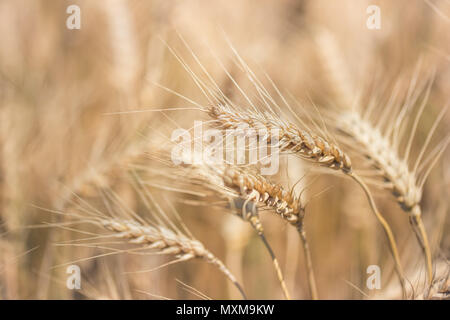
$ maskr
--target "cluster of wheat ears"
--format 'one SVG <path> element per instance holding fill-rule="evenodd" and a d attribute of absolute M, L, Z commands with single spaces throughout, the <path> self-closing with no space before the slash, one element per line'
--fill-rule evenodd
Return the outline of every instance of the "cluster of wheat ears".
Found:
<path fill-rule="evenodd" d="M 225 136 L 228 129 L 235 129 L 244 137 L 263 132 L 277 132 L 279 157 L 293 156 L 307 167 L 311 175 L 318 176 L 330 174 L 350 178 L 364 192 L 371 211 L 384 231 L 404 298 L 413 297 L 413 290 L 405 276 L 394 232 L 377 205 L 373 195 L 374 190 L 386 190 L 379 197 L 392 196 L 407 216 L 422 250 L 428 285 L 424 297 L 434 282 L 433 257 L 426 229 L 422 220 L 422 190 L 428 176 L 449 143 L 450 139 L 446 137 L 433 145 L 433 137 L 445 113 L 446 108 L 437 116 L 419 151 L 412 153 L 412 145 L 433 84 L 433 74 L 424 77 L 420 63 L 411 77 L 409 88 L 403 97 L 396 95 L 395 87 L 388 102 L 373 100 L 366 106 L 356 98 L 356 91 L 348 82 L 343 86 L 342 76 L 348 73 L 331 36 L 323 30 L 316 33 L 316 45 L 323 68 L 323 73 L 334 89 L 333 106 L 324 106 L 324 110 L 313 106 L 294 106 L 267 76 L 265 86 L 230 43 L 236 62 L 252 85 L 255 93 L 251 95 L 241 88 L 233 76 L 223 69 L 244 101 L 235 103 L 214 80 L 185 41 L 184 44 L 201 70 L 201 74 L 194 73 L 191 66 L 173 49 L 168 48 L 185 69 L 206 99 L 207 103 L 198 103 L 169 88 L 163 88 L 188 101 L 190 107 L 147 111 L 163 113 L 170 121 L 168 114 L 199 111 L 210 127 L 219 130 Z M 260 173 L 261 165 L 198 161 L 191 164 L 176 165 L 170 160 L 173 141 L 152 132 L 152 136 L 130 145 L 119 157 L 103 165 L 100 171 L 80 176 L 63 197 L 60 206 L 49 210 L 71 220 L 58 221 L 50 225 L 85 233 L 87 237 L 62 244 L 104 249 L 108 252 L 95 257 L 127 253 L 167 255 L 175 258 L 157 268 L 197 258 L 207 262 L 218 268 L 236 287 L 245 299 L 245 288 L 222 261 L 208 249 L 206 244 L 196 239 L 182 221 L 183 210 L 173 198 L 197 207 L 218 208 L 248 222 L 267 249 L 286 300 L 291 298 L 281 267 L 266 235 L 261 216 L 273 214 L 297 230 L 303 247 L 310 298 L 317 299 L 321 296 L 316 284 L 314 265 L 305 229 L 305 218 L 308 201 L 304 195 L 307 186 L 302 182 L 300 190 L 294 186 L 286 186 Z M 109 186 L 108 176 L 119 170 L 126 173 L 140 200 L 139 210 L 133 211 Z M 90 185 L 102 188 L 105 211 L 97 209 L 88 202 Z M 162 190 L 176 195 L 166 201 L 156 198 L 154 193 Z M 93 224 L 105 231 L 101 234 L 82 228 L 86 224 Z M 113 247 L 117 245 L 127 245 L 126 249 Z M 262 135 L 260 141 L 271 141 Z"/>

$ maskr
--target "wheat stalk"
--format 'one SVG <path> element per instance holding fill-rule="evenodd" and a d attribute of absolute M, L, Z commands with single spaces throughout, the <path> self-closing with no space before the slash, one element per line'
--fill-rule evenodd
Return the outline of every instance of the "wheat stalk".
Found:
<path fill-rule="evenodd" d="M 305 231 L 303 227 L 303 220 L 305 213 L 305 206 L 301 201 L 301 197 L 295 197 L 293 190 L 289 191 L 285 190 L 281 185 L 272 183 L 267 179 L 260 175 L 242 173 L 235 169 L 228 169 L 224 179 L 228 185 L 235 188 L 239 188 L 241 195 L 247 195 L 247 199 L 260 203 L 269 208 L 271 208 L 283 219 L 295 227 L 298 231 L 303 245 L 307 269 L 309 287 L 311 296 L 313 300 L 317 300 L 318 296 L 311 255 Z"/>
<path fill-rule="evenodd" d="M 144 246 L 138 250 L 152 250 L 152 252 L 162 255 L 174 255 L 176 259 L 150 270 L 145 270 L 145 272 L 155 270 L 173 264 L 190 260 L 196 258 L 201 259 L 217 267 L 235 286 L 241 294 L 244 299 L 247 299 L 244 290 L 235 277 L 228 269 L 220 259 L 219 259 L 205 247 L 203 243 L 193 237 L 191 233 L 187 230 L 184 224 L 181 226 L 188 232 L 186 234 L 169 222 L 174 228 L 167 227 L 156 223 L 149 223 L 144 220 L 133 213 L 130 218 L 110 216 L 88 211 L 80 207 L 80 214 L 76 213 L 69 213 L 70 217 L 76 221 L 73 223 L 89 223 L 100 227 L 108 232 L 108 235 L 103 234 L 90 238 L 74 240 L 77 242 L 94 239 L 106 239 L 110 237 L 122 240 L 126 243 Z M 119 250 L 101 246 L 111 251 L 115 254 L 128 251 Z M 63 213 L 42 208 L 47 211 L 59 214 Z M 166 224 L 163 220 L 158 219 L 159 223 Z M 108 244 L 108 242 L 103 242 L 100 244 Z M 69 243 L 65 243 L 61 245 L 69 245 Z M 87 259 L 82 259 L 78 261 L 83 261 Z"/>
<path fill-rule="evenodd" d="M 373 124 L 367 120 L 372 110 L 370 106 L 365 114 L 358 108 L 351 108 L 352 81 L 348 78 L 349 73 L 341 56 L 340 51 L 333 37 L 326 30 L 321 30 L 316 37 L 322 61 L 328 80 L 332 88 L 337 88 L 337 95 L 342 110 L 336 113 L 332 121 L 336 127 L 357 142 L 359 147 L 358 152 L 363 154 L 370 164 L 376 169 L 377 173 L 385 182 L 383 187 L 391 192 L 402 209 L 409 215 L 409 219 L 424 254 L 428 280 L 432 282 L 432 257 L 427 234 L 421 218 L 422 212 L 420 204 L 423 188 L 426 178 L 434 164 L 440 156 L 439 152 L 431 152 L 434 156 L 420 179 L 419 165 L 435 130 L 443 116 L 446 108 L 437 118 L 428 134 L 426 141 L 413 167 L 409 166 L 409 156 L 412 142 L 419 120 L 427 101 L 431 86 L 431 80 L 426 92 L 425 97 L 414 120 L 404 156 L 400 156 L 399 150 L 402 131 L 400 127 L 407 119 L 408 110 L 418 98 L 420 91 L 415 88 L 417 80 L 417 72 L 411 83 L 405 104 L 391 119 L 387 119 L 388 112 L 393 106 L 395 94 L 390 99 L 382 116 Z M 443 150 L 448 143 L 448 139 L 439 147 Z M 347 79 L 346 84 L 342 84 L 343 78 Z M 340 91 L 341 85 L 346 89 Z M 385 131 L 380 128 L 387 127 Z M 394 110 L 399 109 L 394 106 Z"/>
<path fill-rule="evenodd" d="M 145 272 L 155 270 L 176 263 L 198 258 L 210 263 L 219 269 L 236 287 L 244 299 L 247 299 L 242 287 L 223 262 L 207 249 L 204 244 L 195 238 L 181 219 L 175 208 L 171 207 L 178 225 L 169 217 L 149 190 L 143 184 L 139 176 L 135 175 L 130 181 L 145 209 L 149 214 L 146 218 L 142 217 L 135 212 L 111 189 L 102 190 L 103 203 L 108 214 L 103 213 L 78 196 L 76 201 L 71 199 L 70 207 L 75 211 L 67 214 L 57 210 L 44 210 L 62 215 L 67 215 L 75 221 L 68 224 L 62 222 L 63 226 L 72 224 L 87 223 L 96 225 L 108 231 L 109 235 L 102 235 L 74 240 L 76 242 L 82 242 L 94 239 L 106 239 L 111 237 L 120 239 L 127 243 L 144 246 L 129 251 L 106 247 L 107 250 L 112 250 L 112 254 L 145 250 L 151 250 L 154 254 L 175 256 L 176 259 L 151 270 L 145 270 Z M 83 261 L 88 259 L 80 259 Z"/>
<path fill-rule="evenodd" d="M 284 220 L 296 227 L 300 234 L 304 250 L 307 268 L 309 286 L 312 299 L 316 300 L 318 298 L 311 256 L 305 232 L 303 228 L 304 206 L 301 202 L 300 198 L 294 196 L 293 190 L 289 191 L 285 190 L 281 185 L 273 183 L 264 177 L 258 174 L 249 173 L 241 169 L 235 167 L 227 166 L 223 174 L 223 178 L 225 185 L 239 192 L 240 196 L 249 201 L 262 204 L 264 207 L 272 209 Z M 245 204 L 241 207 L 245 208 Z"/>
<path fill-rule="evenodd" d="M 318 297 L 310 250 L 305 231 L 303 227 L 303 220 L 305 212 L 305 207 L 302 203 L 300 197 L 295 197 L 293 188 L 289 191 L 279 184 L 275 184 L 257 172 L 257 168 L 250 166 L 241 167 L 231 164 L 217 163 L 209 164 L 202 162 L 199 164 L 195 164 L 184 167 L 175 176 L 177 177 L 182 176 L 187 179 L 200 185 L 208 187 L 218 193 L 223 197 L 231 199 L 230 204 L 236 212 L 241 212 L 240 217 L 249 222 L 261 238 L 269 252 L 272 258 L 279 279 L 286 297 L 289 298 L 289 294 L 286 287 L 278 262 L 271 248 L 263 234 L 264 230 L 259 217 L 257 204 L 273 211 L 285 221 L 294 226 L 299 233 L 303 246 L 307 268 L 308 282 L 312 299 L 316 300 Z"/>
<path fill-rule="evenodd" d="M 227 199 L 233 212 L 238 214 L 243 220 L 249 222 L 263 242 L 270 256 L 286 299 L 291 299 L 290 295 L 285 282 L 284 277 L 276 257 L 264 234 L 264 230 L 259 216 L 258 209 L 255 204 L 261 202 L 258 190 L 262 190 L 256 186 L 262 184 L 264 178 L 256 173 L 251 173 L 251 168 L 239 168 L 238 166 L 221 163 L 217 163 L 209 164 L 205 162 L 202 162 L 181 168 L 175 175 L 175 177 L 182 176 L 194 183 L 212 190 L 221 197 Z M 270 202 L 268 198 L 263 201 L 266 205 Z"/>
<path fill-rule="evenodd" d="M 361 150 L 368 159 L 372 162 L 372 166 L 376 168 L 378 175 L 382 177 L 385 182 L 383 187 L 390 191 L 402 209 L 409 215 L 411 224 L 418 238 L 420 244 L 424 252 L 428 280 L 432 281 L 432 259 L 428 241 L 428 237 L 421 218 L 422 212 L 420 202 L 422 197 L 423 185 L 418 178 L 417 172 L 409 169 L 408 160 L 399 156 L 398 152 L 391 142 L 382 132 L 360 117 L 355 113 L 344 113 L 340 119 L 339 128 L 349 135 L 363 147 Z"/>
<path fill-rule="evenodd" d="M 304 207 L 301 202 L 300 198 L 296 198 L 293 194 L 293 189 L 289 192 L 285 190 L 281 185 L 274 184 L 260 175 L 253 175 L 243 174 L 234 169 L 228 169 L 225 181 L 229 185 L 235 188 L 239 188 L 241 195 L 246 195 L 246 202 L 250 200 L 258 203 L 262 203 L 265 207 L 273 209 L 281 218 L 297 228 L 300 235 L 304 251 L 307 269 L 308 281 L 311 297 L 314 301 L 318 299 L 317 289 L 315 279 L 313 268 L 311 255 L 308 244 L 306 234 L 303 227 Z"/>
<path fill-rule="evenodd" d="M 383 228 L 387 237 L 395 264 L 397 272 L 404 294 L 406 291 L 403 269 L 401 264 L 395 239 L 390 226 L 378 210 L 370 191 L 364 181 L 356 174 L 352 170 L 352 166 L 350 158 L 340 147 L 324 138 L 310 131 L 299 128 L 293 124 L 283 120 L 273 113 L 263 113 L 255 111 L 238 110 L 229 106 L 221 105 L 214 105 L 209 108 L 208 113 L 215 121 L 217 126 L 222 129 L 232 129 L 237 131 L 244 136 L 256 135 L 262 139 L 267 138 L 267 143 L 271 143 L 270 133 L 276 132 L 278 135 L 278 142 L 277 146 L 281 152 L 288 153 L 292 153 L 310 161 L 319 166 L 341 171 L 358 183 L 365 193 L 373 212 Z M 246 124 L 245 128 L 242 124 Z"/>
<path fill-rule="evenodd" d="M 106 219 L 101 219 L 97 223 L 105 229 L 114 233 L 114 237 L 125 240 L 130 243 L 135 244 L 146 245 L 146 248 L 158 250 L 159 254 L 169 254 L 177 257 L 177 262 L 186 261 L 195 258 L 202 259 L 215 266 L 234 284 L 245 298 L 245 294 L 242 288 L 230 271 L 226 267 L 223 263 L 208 250 L 204 246 L 200 241 L 189 237 L 183 234 L 177 233 L 167 228 L 160 226 L 143 225 L 135 221 L 130 220 Z"/>

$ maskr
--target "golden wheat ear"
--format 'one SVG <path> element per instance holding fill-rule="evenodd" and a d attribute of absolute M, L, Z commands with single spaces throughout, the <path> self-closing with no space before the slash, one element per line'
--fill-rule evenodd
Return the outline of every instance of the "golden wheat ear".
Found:
<path fill-rule="evenodd" d="M 130 243 L 142 245 L 147 249 L 154 249 L 161 254 L 165 254 L 174 255 L 177 259 L 163 265 L 164 266 L 171 264 L 189 260 L 195 258 L 202 259 L 218 268 L 237 288 L 246 300 L 246 296 L 241 286 L 233 275 L 219 259 L 217 258 L 199 241 L 160 226 L 154 227 L 147 225 L 141 225 L 135 221 L 104 219 L 97 222 L 99 225 L 112 233 L 115 238 L 122 239 Z"/>
<path fill-rule="evenodd" d="M 267 206 L 274 208 L 275 213 L 288 223 L 295 227 L 300 236 L 305 258 L 308 283 L 311 299 L 315 300 L 319 299 L 310 249 L 304 225 L 305 208 L 306 204 L 301 201 L 301 193 L 298 197 L 294 195 L 294 191 L 292 188 L 290 191 L 286 190 L 280 185 L 274 184 L 267 180 L 265 182 L 266 185 L 261 196 L 262 199 L 267 199 Z"/>
<path fill-rule="evenodd" d="M 398 91 L 396 87 L 379 116 L 374 111 L 377 104 L 374 100 L 370 106 L 364 110 L 360 106 L 352 107 L 349 103 L 351 99 L 350 93 L 355 90 L 339 90 L 340 112 L 335 112 L 333 120 L 337 129 L 346 135 L 345 140 L 358 147 L 358 152 L 363 153 L 368 164 L 374 169 L 373 173 L 382 178 L 384 182 L 383 187 L 391 192 L 402 209 L 408 214 L 410 223 L 421 247 L 424 255 L 428 281 L 432 282 L 433 269 L 432 264 L 432 256 L 425 227 L 422 221 L 422 211 L 420 203 L 422 197 L 423 187 L 427 177 L 449 143 L 448 137 L 443 139 L 433 150 L 427 150 L 434 134 L 448 107 L 444 107 L 432 125 L 427 135 L 418 155 L 415 159 L 411 156 L 412 143 L 418 127 L 419 121 L 426 106 L 431 89 L 433 75 L 429 76 L 428 84 L 422 82 L 422 88 L 417 88 L 421 63 L 419 62 L 409 88 L 403 105 L 396 103 Z M 336 86 L 336 82 L 340 82 L 344 74 L 349 79 L 348 72 L 335 42 L 331 35 L 322 33 L 318 47 L 323 56 L 333 56 L 333 59 L 322 59 L 331 86 Z M 411 111 L 422 93 L 423 97 L 414 118 Z M 411 130 L 407 135 L 408 122 Z M 403 144 L 405 146 L 403 153 L 400 149 Z M 350 79 L 346 86 L 352 86 Z M 427 158 L 423 159 L 426 154 Z"/>
<path fill-rule="evenodd" d="M 307 266 L 308 281 L 311 298 L 317 301 L 318 297 L 317 290 L 309 247 L 303 225 L 304 207 L 301 202 L 300 197 L 295 197 L 293 190 L 287 191 L 281 185 L 273 183 L 269 180 L 261 175 L 256 173 L 248 173 L 237 167 L 228 169 L 226 175 L 225 183 L 228 187 L 233 189 L 240 193 L 240 197 L 246 198 L 246 202 L 238 201 L 240 207 L 242 207 L 243 213 L 250 212 L 247 218 L 258 232 L 269 251 L 278 274 L 280 281 L 284 287 L 285 292 L 287 292 L 281 272 L 279 265 L 272 250 L 263 234 L 263 230 L 257 213 L 255 203 L 274 212 L 285 221 L 297 228 L 301 238 Z M 250 210 L 246 210 L 247 204 L 251 204 Z"/>
<path fill-rule="evenodd" d="M 253 195 L 251 199 L 262 204 L 266 208 L 272 209 L 282 219 L 296 228 L 300 236 L 304 252 L 307 270 L 308 284 L 312 300 L 317 300 L 318 296 L 317 289 L 311 255 L 304 226 L 305 204 L 301 202 L 301 197 L 295 197 L 293 189 L 287 191 L 281 185 L 272 183 L 270 180 L 260 175 L 254 175 L 241 178 L 236 177 L 229 181 L 235 181 L 237 187 L 248 194 Z"/>
<path fill-rule="evenodd" d="M 106 214 L 81 198 L 76 204 L 73 200 L 71 208 L 74 212 L 69 214 L 61 213 L 73 219 L 69 225 L 86 224 L 92 224 L 103 229 L 107 233 L 95 234 L 90 233 L 89 237 L 66 242 L 61 245 L 93 247 L 107 250 L 108 252 L 97 256 L 81 259 L 76 261 L 83 261 L 100 257 L 125 253 L 134 254 L 167 255 L 176 258 L 151 270 L 136 271 L 131 273 L 140 273 L 153 271 L 169 265 L 194 259 L 200 259 L 213 265 L 217 268 L 233 283 L 244 299 L 247 299 L 244 290 L 235 277 L 220 259 L 207 249 L 203 243 L 194 238 L 183 222 L 179 220 L 178 224 L 170 218 L 158 203 L 148 189 L 144 187 L 139 177 L 135 176 L 136 180 L 133 184 L 145 209 L 145 217 L 139 215 L 126 205 L 122 199 L 112 190 L 103 191 Z M 127 244 L 135 247 L 122 249 L 122 246 Z M 71 228 L 73 230 L 87 234 L 81 230 Z M 100 239 L 102 243 L 91 243 Z M 175 218 L 179 219 L 179 215 L 176 214 Z"/>
<path fill-rule="evenodd" d="M 218 194 L 229 199 L 229 205 L 243 220 L 248 221 L 257 232 L 267 249 L 271 257 L 284 293 L 288 300 L 290 297 L 278 261 L 265 236 L 258 212 L 258 208 L 263 208 L 275 213 L 285 221 L 294 226 L 299 233 L 304 250 L 305 258 L 307 266 L 308 281 L 311 297 L 314 300 L 318 299 L 317 288 L 315 280 L 310 251 L 305 231 L 303 227 L 304 207 L 300 198 L 295 196 L 293 189 L 287 190 L 279 184 L 275 184 L 265 177 L 258 173 L 257 167 L 251 166 L 240 167 L 235 165 L 225 164 L 209 164 L 203 163 L 200 165 L 193 165 L 183 168 L 184 173 L 178 173 L 185 178 L 194 177 L 193 183 L 197 183 L 214 191 Z"/>

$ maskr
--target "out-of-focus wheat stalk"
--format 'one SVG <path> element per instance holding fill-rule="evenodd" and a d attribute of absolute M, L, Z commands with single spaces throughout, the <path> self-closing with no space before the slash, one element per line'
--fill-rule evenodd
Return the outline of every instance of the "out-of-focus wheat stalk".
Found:
<path fill-rule="evenodd" d="M 428 151 L 428 158 L 422 160 L 427 153 L 428 145 L 440 121 L 444 115 L 446 108 L 439 115 L 432 126 L 421 150 L 413 165 L 409 166 L 412 143 L 419 121 L 427 102 L 431 87 L 431 80 L 416 116 L 413 120 L 411 131 L 408 136 L 405 135 L 405 130 L 401 128 L 408 119 L 410 110 L 419 97 L 421 91 L 416 86 L 418 70 L 411 83 L 404 106 L 400 108 L 393 106 L 395 100 L 393 96 L 386 106 L 382 116 L 374 120 L 374 125 L 368 120 L 372 116 L 370 107 L 364 114 L 360 106 L 352 107 L 350 94 L 354 89 L 339 90 L 338 94 L 341 110 L 334 113 L 337 127 L 357 142 L 359 152 L 363 152 L 370 165 L 375 168 L 375 173 L 385 180 L 383 187 L 392 193 L 403 210 L 408 213 L 412 227 L 424 252 L 428 281 L 432 282 L 432 255 L 428 241 L 428 237 L 421 218 L 422 212 L 420 204 L 423 186 L 432 168 L 442 154 L 450 140 L 446 137 L 435 150 Z M 326 74 L 332 87 L 336 87 L 343 77 L 348 77 L 348 72 L 333 38 L 328 32 L 322 30 L 317 37 L 323 64 L 326 70 Z M 402 137 L 408 137 L 403 157 L 399 154 Z M 395 117 L 388 117 L 392 107 L 397 113 Z M 346 85 L 351 87 L 351 81 L 347 80 Z"/>

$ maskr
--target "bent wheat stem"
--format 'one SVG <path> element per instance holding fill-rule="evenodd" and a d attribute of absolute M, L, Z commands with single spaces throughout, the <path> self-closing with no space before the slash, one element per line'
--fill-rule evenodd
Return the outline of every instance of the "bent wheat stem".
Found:
<path fill-rule="evenodd" d="M 248 198 L 242 206 L 242 216 L 241 218 L 245 221 L 249 222 L 252 227 L 257 233 L 267 250 L 271 258 L 273 264 L 284 295 L 287 300 L 291 300 L 291 298 L 284 279 L 283 274 L 279 265 L 278 260 L 275 255 L 264 234 L 264 230 L 261 222 L 259 216 L 255 202 L 251 202 L 252 206 L 248 212 L 247 210 L 247 206 L 250 202 L 250 198 Z M 235 209 L 239 209 L 239 199 L 235 199 L 232 202 Z"/>
<path fill-rule="evenodd" d="M 291 300 L 291 298 L 288 290 L 280 267 L 278 261 L 265 236 L 262 233 L 258 235 L 260 236 L 260 237 L 267 249 L 274 265 L 274 267 L 277 273 L 277 276 L 281 284 L 283 292 L 287 300 Z"/>
<path fill-rule="evenodd" d="M 378 220 L 382 226 L 388 239 L 392 255 L 394 259 L 396 271 L 398 275 L 400 283 L 402 287 L 403 297 L 406 298 L 406 285 L 404 275 L 399 256 L 395 239 L 391 229 L 388 223 L 377 209 L 375 202 L 367 186 L 359 176 L 354 173 L 348 175 L 355 181 L 359 184 L 365 193 L 373 212 Z"/>
<path fill-rule="evenodd" d="M 415 233 L 418 239 L 418 241 L 421 246 L 425 256 L 426 261 L 427 275 L 431 285 L 432 284 L 433 274 L 432 257 L 431 253 L 427 234 L 422 220 L 420 214 L 415 216 L 411 216 L 410 220 L 411 224 L 415 230 Z"/>

